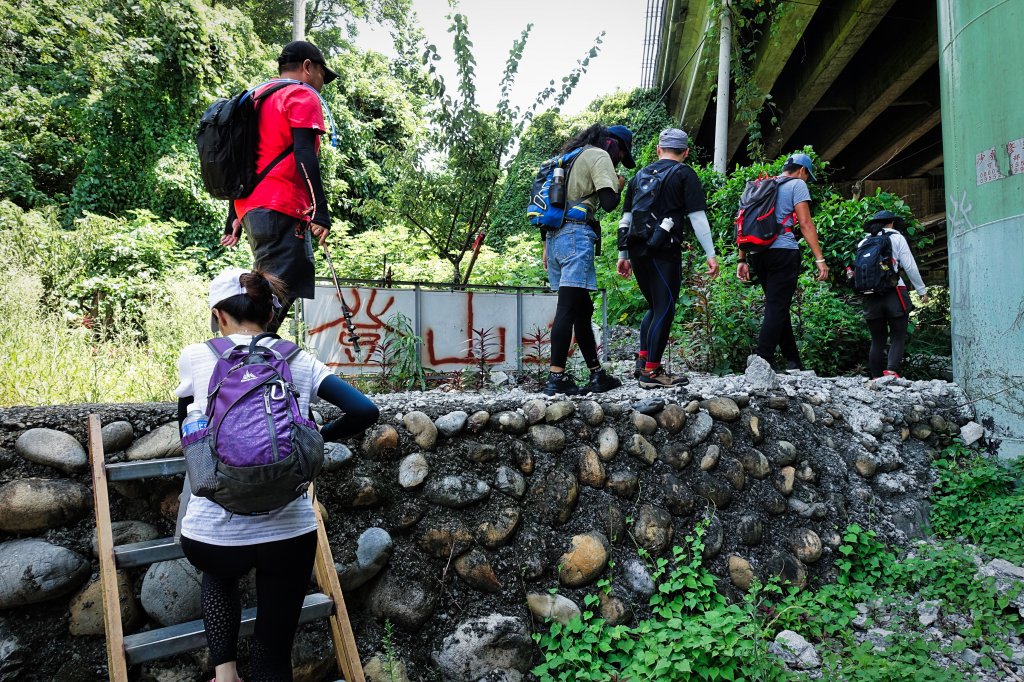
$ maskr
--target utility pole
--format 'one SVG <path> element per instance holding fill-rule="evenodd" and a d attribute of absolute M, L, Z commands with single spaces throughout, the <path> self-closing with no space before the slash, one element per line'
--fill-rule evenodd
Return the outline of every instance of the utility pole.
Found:
<path fill-rule="evenodd" d="M 305 20 L 306 0 L 293 0 L 293 23 L 292 40 L 304 40 L 306 32 L 305 25 Z"/>
<path fill-rule="evenodd" d="M 729 108 L 730 100 L 730 64 L 731 42 L 731 20 L 729 0 L 722 0 L 722 9 L 720 15 L 720 41 L 719 52 L 714 155 L 713 168 L 718 172 L 724 174 L 727 169 Z"/>

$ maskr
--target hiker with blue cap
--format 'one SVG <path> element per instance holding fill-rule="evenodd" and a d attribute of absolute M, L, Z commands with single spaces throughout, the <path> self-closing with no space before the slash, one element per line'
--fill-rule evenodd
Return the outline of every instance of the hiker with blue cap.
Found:
<path fill-rule="evenodd" d="M 756 353 L 774 367 L 775 352 L 778 347 L 785 361 L 787 370 L 803 370 L 792 325 L 790 310 L 801 269 L 801 258 L 797 237 L 805 239 L 814 256 L 818 282 L 826 280 L 830 272 L 823 255 L 810 211 L 811 197 L 807 182 L 816 180 L 812 159 L 805 153 L 794 153 L 786 159 L 781 175 L 772 179 L 777 185 L 774 216 L 780 231 L 763 248 L 753 252 L 739 249 L 737 275 L 742 281 L 751 282 L 751 270 L 761 284 L 765 297 L 765 311 L 756 346 Z"/>
<path fill-rule="evenodd" d="M 543 263 L 547 271 L 550 287 L 559 293 L 551 334 L 551 362 L 548 381 L 542 392 L 548 395 L 605 392 L 621 386 L 621 381 L 607 373 L 601 365 L 592 326 L 594 307 L 591 295 L 597 288 L 595 258 L 600 252 L 600 223 L 594 218 L 598 207 L 610 212 L 618 205 L 625 180 L 615 169 L 620 163 L 627 168 L 636 168 L 631 152 L 633 134 L 627 127 L 620 125 L 606 127 L 595 123 L 567 142 L 559 154 L 567 155 L 577 150 L 565 172 L 565 218 L 555 226 L 541 230 L 543 245 Z M 581 354 L 590 374 L 588 383 L 581 388 L 565 370 L 569 348 L 574 335 Z"/>

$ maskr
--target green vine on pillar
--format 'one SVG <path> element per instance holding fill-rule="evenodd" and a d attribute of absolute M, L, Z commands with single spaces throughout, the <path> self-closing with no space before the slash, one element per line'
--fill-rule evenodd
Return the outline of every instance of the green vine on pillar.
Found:
<path fill-rule="evenodd" d="M 732 21 L 732 49 L 731 69 L 733 82 L 732 111 L 731 120 L 733 124 L 743 126 L 747 133 L 747 150 L 751 160 L 765 161 L 761 117 L 762 111 L 767 107 L 771 113 L 770 124 L 776 125 L 777 117 L 770 93 L 765 92 L 758 87 L 753 78 L 754 66 L 758 48 L 762 41 L 775 39 L 778 22 L 790 9 L 789 4 L 783 0 L 709 0 L 716 20 L 710 30 L 717 36 L 720 29 L 721 12 L 728 10 Z"/>

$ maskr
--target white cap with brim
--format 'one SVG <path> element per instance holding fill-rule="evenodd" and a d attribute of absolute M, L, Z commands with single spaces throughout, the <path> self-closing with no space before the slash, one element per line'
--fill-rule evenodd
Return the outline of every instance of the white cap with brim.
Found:
<path fill-rule="evenodd" d="M 219 303 L 227 299 L 240 294 L 245 294 L 246 290 L 239 280 L 241 276 L 251 271 L 238 267 L 229 267 L 216 276 L 210 285 L 208 300 L 208 306 L 211 310 L 211 331 L 215 333 L 219 332 L 219 327 L 216 318 L 212 313 L 212 309 Z"/>

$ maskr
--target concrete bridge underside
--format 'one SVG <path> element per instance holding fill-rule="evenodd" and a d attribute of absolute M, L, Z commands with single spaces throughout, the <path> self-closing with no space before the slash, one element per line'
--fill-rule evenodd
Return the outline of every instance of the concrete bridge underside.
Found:
<path fill-rule="evenodd" d="M 931 283 L 946 283 L 944 176 L 939 82 L 937 9 L 934 0 L 786 0 L 776 4 L 777 18 L 773 32 L 753 39 L 756 46 L 750 75 L 756 91 L 752 105 L 762 107 L 758 118 L 767 158 L 810 144 L 829 163 L 830 177 L 848 196 L 872 192 L 879 187 L 901 194 L 937 239 L 936 247 L 923 258 L 922 266 Z M 714 137 L 718 51 L 717 20 L 709 0 L 664 0 L 655 83 L 666 95 L 667 107 L 694 140 L 699 159 L 710 160 Z M 736 100 L 732 100 L 727 154 L 730 166 L 750 162 L 748 128 L 736 120 Z M 740 30 L 739 37 L 746 42 L 752 40 Z"/>

